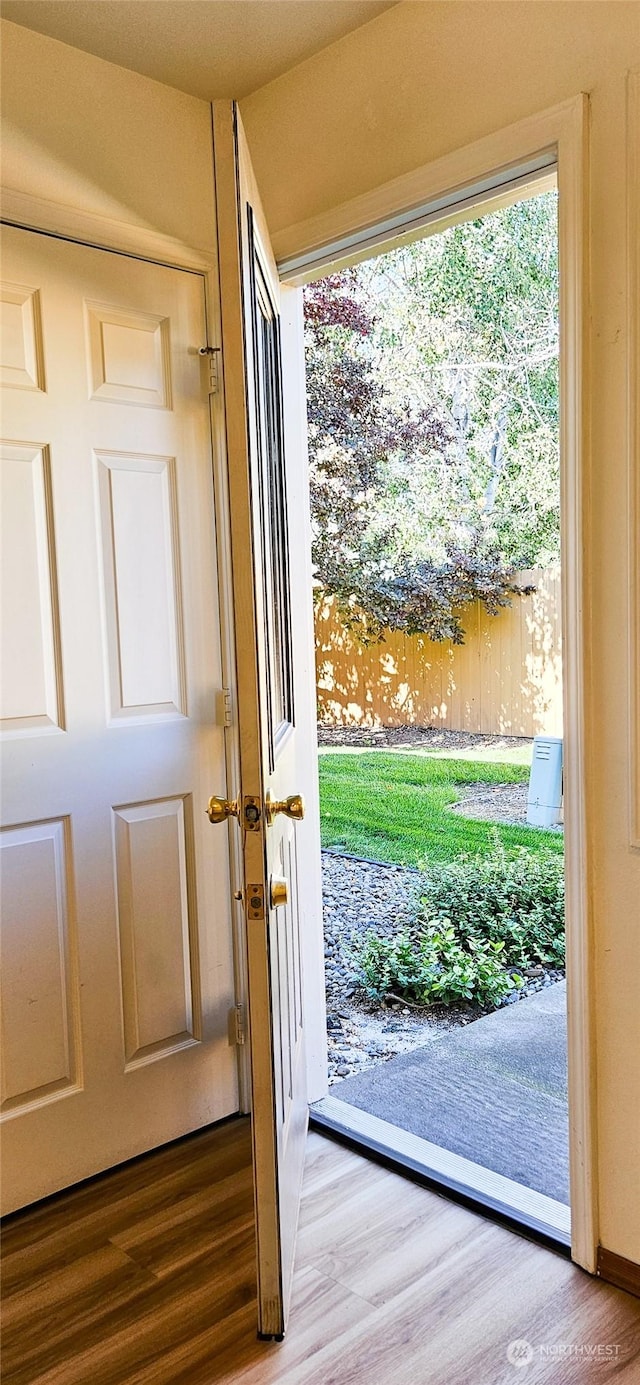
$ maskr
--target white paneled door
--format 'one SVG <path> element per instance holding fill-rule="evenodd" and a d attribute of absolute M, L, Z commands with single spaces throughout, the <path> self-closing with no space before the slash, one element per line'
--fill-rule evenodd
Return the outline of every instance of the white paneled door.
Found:
<path fill-rule="evenodd" d="M 234 990 L 227 837 L 212 832 L 204 812 L 209 794 L 225 785 L 224 729 L 216 720 L 222 682 L 213 482 L 206 367 L 197 351 L 207 342 L 203 277 L 23 230 L 6 228 L 3 235 L 2 332 L 2 933 L 3 1068 L 2 1083 L 3 1204 L 8 1211 L 238 1109 L 236 1057 L 227 1032 Z"/>

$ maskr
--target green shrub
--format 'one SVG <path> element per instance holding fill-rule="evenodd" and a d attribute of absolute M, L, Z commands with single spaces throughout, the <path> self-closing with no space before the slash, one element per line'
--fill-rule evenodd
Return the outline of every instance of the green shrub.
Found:
<path fill-rule="evenodd" d="M 392 992 L 423 1004 L 468 1001 L 485 1007 L 497 1004 L 509 991 L 524 984 L 518 970 L 540 963 L 561 966 L 564 961 L 564 880 L 562 862 L 556 855 L 534 855 L 522 847 L 507 852 L 496 835 L 490 857 L 463 857 L 452 863 L 438 863 L 424 869 L 420 904 L 414 926 L 388 938 L 371 930 L 351 949 L 357 979 L 370 998 L 379 999 Z"/>
<path fill-rule="evenodd" d="M 495 833 L 491 854 L 485 857 L 463 857 L 452 863 L 437 863 L 423 868 L 422 919 L 426 925 L 450 921 L 460 942 L 468 944 L 473 941 L 503 943 L 503 958 L 506 965 L 525 967 L 538 963 L 563 966 L 565 957 L 564 924 L 564 875 L 562 858 L 550 853 L 534 854 L 523 848 L 506 849 Z"/>
<path fill-rule="evenodd" d="M 462 1001 L 475 1002 L 483 1006 L 494 1005 L 516 985 L 522 985 L 521 978 L 512 975 L 504 969 L 501 943 L 481 943 L 474 941 L 467 947 L 460 945 L 453 927 L 445 925 L 439 929 L 429 925 L 420 937 L 403 932 L 391 938 L 381 937 L 371 930 L 354 953 L 360 983 L 371 998 L 380 999 L 392 992 L 424 1004 L 436 1002 L 450 1004 Z"/>

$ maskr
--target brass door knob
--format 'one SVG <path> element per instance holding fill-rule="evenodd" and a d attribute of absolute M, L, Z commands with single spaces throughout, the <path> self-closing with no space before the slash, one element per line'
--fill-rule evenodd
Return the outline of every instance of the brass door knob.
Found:
<path fill-rule="evenodd" d="M 305 814 L 305 807 L 302 795 L 298 794 L 292 795 L 284 800 L 273 800 L 267 791 L 265 803 L 265 812 L 267 821 L 270 826 L 277 814 L 281 813 L 294 820 L 299 821 L 303 819 Z"/>
<path fill-rule="evenodd" d="M 207 814 L 211 823 L 216 824 L 222 823 L 230 817 L 239 817 L 239 806 L 237 800 L 231 800 L 222 799 L 214 796 L 210 798 L 207 810 Z"/>
<path fill-rule="evenodd" d="M 272 876 L 270 883 L 270 897 L 271 907 L 275 909 L 287 904 L 289 896 L 288 885 L 288 881 L 282 877 Z"/>

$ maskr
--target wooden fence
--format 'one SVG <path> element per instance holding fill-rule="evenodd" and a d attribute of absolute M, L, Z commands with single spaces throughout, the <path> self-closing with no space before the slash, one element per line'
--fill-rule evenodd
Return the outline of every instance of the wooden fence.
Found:
<path fill-rule="evenodd" d="M 562 691 L 560 581 L 558 568 L 521 574 L 522 581 L 536 586 L 534 595 L 513 598 L 513 604 L 492 618 L 478 602 L 465 610 L 463 622 L 466 633 L 464 646 L 434 642 L 425 637 L 390 632 L 383 643 L 369 647 L 362 646 L 338 619 L 332 597 L 320 604 L 316 616 L 316 658 L 319 720 L 329 725 L 398 726 L 415 724 L 446 727 L 453 730 L 532 737 L 537 734 L 562 735 Z"/>

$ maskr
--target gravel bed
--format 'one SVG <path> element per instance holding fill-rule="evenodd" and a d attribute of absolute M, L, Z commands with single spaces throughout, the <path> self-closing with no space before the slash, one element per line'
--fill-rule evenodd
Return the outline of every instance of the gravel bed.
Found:
<path fill-rule="evenodd" d="M 420 1008 L 392 998 L 381 1004 L 369 1002 L 357 988 L 347 955 L 352 942 L 370 928 L 387 937 L 410 923 L 420 888 L 420 874 L 414 869 L 360 860 L 324 850 L 322 854 L 327 1022 L 330 1084 L 395 1056 L 427 1044 L 444 1031 L 473 1021 L 486 1011 L 474 1006 Z M 562 970 L 537 968 L 528 978 L 525 986 L 511 995 L 506 1003 L 511 1003 L 563 977 Z"/>
<path fill-rule="evenodd" d="M 451 810 L 463 816 L 479 820 L 498 822 L 516 826 L 527 826 L 527 807 L 528 783 L 517 784 L 477 785 L 459 788 L 460 799 L 451 806 Z M 561 823 L 545 830 L 564 831 Z"/>

